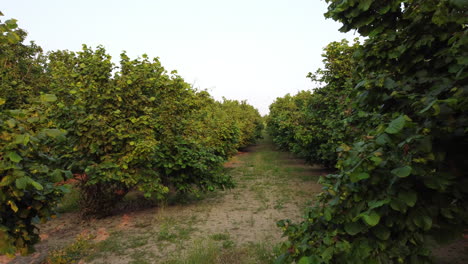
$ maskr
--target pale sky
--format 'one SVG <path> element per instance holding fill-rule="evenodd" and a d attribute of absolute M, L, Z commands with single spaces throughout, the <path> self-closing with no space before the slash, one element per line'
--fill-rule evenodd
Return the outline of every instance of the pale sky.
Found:
<path fill-rule="evenodd" d="M 94 48 L 98 45 L 103 45 L 117 64 L 121 51 L 125 50 L 132 59 L 145 53 L 152 57 L 159 57 L 163 66 L 169 71 L 175 70 L 188 82 L 201 89 L 207 89 L 215 99 L 220 99 L 224 96 L 229 99 L 246 100 L 260 111 L 261 115 L 268 114 L 268 107 L 277 97 L 281 97 L 288 93 L 294 94 L 301 90 L 312 89 L 316 85 L 304 76 L 322 66 L 321 50 L 331 41 L 338 41 L 343 38 L 352 39 L 358 35 L 344 34 L 338 31 L 340 24 L 324 17 L 327 6 L 324 0 L 142 0 L 0 0 L 0 10 L 6 15 L 0 18 L 3 22 L 9 18 L 18 19 L 19 26 L 28 32 L 28 41 L 33 40 L 46 51 L 64 49 L 75 51 L 81 50 L 81 45 L 86 44 Z"/>

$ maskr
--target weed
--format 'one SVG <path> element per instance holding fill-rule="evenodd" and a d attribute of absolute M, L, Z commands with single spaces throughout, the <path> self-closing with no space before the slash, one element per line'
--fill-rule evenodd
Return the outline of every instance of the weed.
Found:
<path fill-rule="evenodd" d="M 231 240 L 225 240 L 224 242 L 223 240 L 222 246 L 224 249 L 233 248 L 235 244 L 235 242 Z"/>
<path fill-rule="evenodd" d="M 216 241 L 227 240 L 231 237 L 230 236 L 228 233 L 216 233 L 218 234 L 214 234 L 210 235 L 210 238 Z"/>
<path fill-rule="evenodd" d="M 109 238 L 103 241 L 99 242 L 96 246 L 98 250 L 98 252 L 110 252 L 118 255 L 122 255 L 125 248 L 125 244 L 121 242 L 122 240 L 122 236 L 123 236 L 122 232 L 114 232 L 110 234 Z"/>
<path fill-rule="evenodd" d="M 147 235 L 145 236 L 139 236 L 131 237 L 128 239 L 128 243 L 127 247 L 130 248 L 136 248 L 141 247 L 147 244 L 149 239 L 149 236 Z"/>
<path fill-rule="evenodd" d="M 165 262 L 164 264 L 222 264 L 226 263 L 233 264 L 262 264 L 273 263 L 276 258 L 279 254 L 276 246 L 274 249 L 272 245 L 264 243 L 249 243 L 240 247 L 236 247 L 233 241 L 229 240 L 224 241 L 221 247 L 211 241 L 204 241 L 198 240 L 194 242 L 194 246 L 183 255 Z"/>
<path fill-rule="evenodd" d="M 137 221 L 134 225 L 134 227 L 139 228 L 145 228 L 152 225 L 151 221 Z"/>
<path fill-rule="evenodd" d="M 169 260 L 164 264 L 215 264 L 219 253 L 219 248 L 212 242 L 201 243 L 200 241 L 196 241 L 193 246 L 184 256 Z"/>
<path fill-rule="evenodd" d="M 75 242 L 72 243 L 65 247 L 61 249 L 52 251 L 48 256 L 45 263 L 50 264 L 62 264 L 75 263 L 87 255 L 88 251 L 93 247 L 93 243 L 89 241 L 94 237 L 81 235 L 76 238 Z"/>
<path fill-rule="evenodd" d="M 135 250 L 130 256 L 132 260 L 128 263 L 131 264 L 149 264 L 154 262 L 147 259 L 154 259 L 157 257 L 151 252 L 150 252 L 143 250 Z"/>
<path fill-rule="evenodd" d="M 278 200 L 276 204 L 275 204 L 273 208 L 277 210 L 283 209 L 284 207 L 284 205 L 282 201 L 280 200 Z"/>
<path fill-rule="evenodd" d="M 157 235 L 157 241 L 166 241 L 174 243 L 180 241 L 189 239 L 191 234 L 197 229 L 193 227 L 197 220 L 196 216 L 191 216 L 190 218 L 177 221 L 171 217 L 163 219 L 159 231 Z M 179 223 L 183 222 L 184 224 Z"/>
<path fill-rule="evenodd" d="M 170 228 L 165 225 L 164 226 L 163 225 L 158 233 L 157 238 L 158 241 L 169 241 L 171 242 L 175 240 L 177 236 L 177 235 L 170 230 Z"/>

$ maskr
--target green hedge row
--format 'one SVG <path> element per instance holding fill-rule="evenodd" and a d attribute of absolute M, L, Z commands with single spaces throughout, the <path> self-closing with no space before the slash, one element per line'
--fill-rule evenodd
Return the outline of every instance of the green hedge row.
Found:
<path fill-rule="evenodd" d="M 307 77 L 323 86 L 312 91 L 302 91 L 293 96 L 289 95 L 276 99 L 270 106 L 270 111 L 267 121 L 268 133 L 273 136 L 273 140 L 281 149 L 293 152 L 310 163 L 317 163 L 333 169 L 337 161 L 336 149 L 343 143 L 348 141 L 355 135 L 357 130 L 354 125 L 365 116 L 352 116 L 351 94 L 353 85 L 352 75 L 356 63 L 352 55 L 359 45 L 358 41 L 351 45 L 346 39 L 339 42 L 332 42 L 324 49 L 323 60 L 325 67 L 316 71 L 316 73 L 309 73 Z"/>
<path fill-rule="evenodd" d="M 350 89 L 347 95 L 351 104 L 344 103 L 344 108 L 350 107 L 349 116 L 336 116 L 334 111 L 324 112 L 320 123 L 305 124 L 312 142 L 316 139 L 321 145 L 314 144 L 310 150 L 318 159 L 327 160 L 321 150 L 337 148 L 337 173 L 320 178 L 325 190 L 318 196 L 318 203 L 306 211 L 304 220 L 298 224 L 287 220 L 279 222 L 289 239 L 283 246 L 284 253 L 277 262 L 319 263 L 431 263 L 431 243 L 460 238 L 468 223 L 468 164 L 465 160 L 468 156 L 468 74 L 466 70 L 468 65 L 467 1 L 437 0 L 386 1 L 326 0 L 329 5 L 326 16 L 342 23 L 342 31 L 356 30 L 366 39 L 352 54 L 351 75 L 338 75 L 338 79 L 326 80 L 324 89 L 331 87 Z M 298 119 L 317 108 L 319 100 L 299 114 L 292 112 L 291 117 Z M 336 133 L 341 143 L 322 139 L 323 134 L 332 135 Z M 301 144 L 296 133 L 292 135 L 292 144 Z M 270 118 L 289 115 L 280 111 Z M 343 108 L 337 99 L 336 109 Z M 328 121 L 336 125 L 324 126 Z M 328 59 L 331 65 L 337 61 Z M 294 102 L 292 109 L 300 104 Z M 331 129 L 325 132 L 319 129 Z"/>
<path fill-rule="evenodd" d="M 138 189 L 147 197 L 163 198 L 170 190 L 177 192 L 188 192 L 198 189 L 203 191 L 232 187 L 233 181 L 223 173 L 223 163 L 239 149 L 256 142 L 263 127 L 262 119 L 257 110 L 244 102 L 225 100 L 221 102 L 216 101 L 205 91 L 195 90 L 175 72 L 168 73 L 157 59 L 149 59 L 146 55 L 132 60 L 124 52 L 120 57 L 120 65 L 116 66 L 103 47 L 92 49 L 85 46 L 80 52 L 57 51 L 46 54 L 34 43 L 24 44 L 25 32 L 17 27 L 15 19 L 0 23 L 0 129 L 0 254 L 13 254 L 18 250 L 25 254 L 38 239 L 36 224 L 53 216 L 56 204 L 67 189 L 56 184 L 75 175 L 80 174 L 81 210 L 84 215 L 106 215 L 129 190 Z"/>

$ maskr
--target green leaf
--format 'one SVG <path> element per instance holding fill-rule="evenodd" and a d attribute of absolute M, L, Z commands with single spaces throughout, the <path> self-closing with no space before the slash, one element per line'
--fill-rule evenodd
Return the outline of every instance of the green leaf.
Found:
<path fill-rule="evenodd" d="M 303 257 L 299 260 L 298 264 L 311 264 L 310 258 L 305 256 Z"/>
<path fill-rule="evenodd" d="M 44 94 L 40 96 L 40 100 L 43 102 L 54 102 L 58 99 L 57 98 L 54 94 Z"/>
<path fill-rule="evenodd" d="M 359 4 L 358 8 L 362 10 L 363 11 L 367 11 L 370 7 L 372 3 L 375 0 L 362 0 L 358 2 L 360 3 Z"/>
<path fill-rule="evenodd" d="M 0 98 L 0 106 L 6 103 L 6 99 L 2 98 Z"/>
<path fill-rule="evenodd" d="M 376 236 L 378 238 L 382 240 L 388 240 L 388 237 L 389 239 L 391 233 L 390 232 L 388 228 L 382 225 L 379 225 L 372 229 L 372 231 Z"/>
<path fill-rule="evenodd" d="M 329 260 L 331 259 L 333 255 L 334 247 L 332 246 L 330 247 L 329 247 L 322 252 L 321 257 L 325 260 Z"/>
<path fill-rule="evenodd" d="M 417 200 L 417 193 L 413 191 L 409 191 L 407 192 L 401 192 L 398 194 L 398 198 L 406 203 L 409 207 L 413 207 L 415 204 Z"/>
<path fill-rule="evenodd" d="M 326 209 L 325 207 L 324 213 L 324 217 L 326 221 L 330 221 L 332 219 L 331 210 L 328 206 Z"/>
<path fill-rule="evenodd" d="M 441 110 L 439 104 L 435 104 L 433 105 L 432 106 L 432 107 L 434 110 L 433 116 L 435 116 L 439 115 Z"/>
<path fill-rule="evenodd" d="M 381 8 L 378 10 L 378 13 L 383 15 L 384 14 L 388 12 L 391 8 L 391 6 L 392 5 L 388 4 L 386 5 L 385 5 Z"/>
<path fill-rule="evenodd" d="M 397 83 L 392 79 L 390 78 L 386 78 L 384 82 L 384 87 L 390 90 L 394 90 L 395 87 L 397 87 Z"/>
<path fill-rule="evenodd" d="M 380 165 L 383 161 L 383 159 L 377 156 L 373 156 L 370 158 L 371 162 L 372 160 L 375 166 L 376 166 Z"/>
<path fill-rule="evenodd" d="M 390 134 L 395 134 L 399 132 L 404 128 L 406 121 L 404 116 L 402 115 L 390 122 L 389 126 L 384 131 Z"/>
<path fill-rule="evenodd" d="M 393 199 L 390 204 L 391 208 L 396 211 L 398 211 L 404 213 L 407 211 L 407 206 L 404 202 L 397 199 Z"/>
<path fill-rule="evenodd" d="M 32 186 L 38 190 L 43 190 L 43 186 L 39 183 L 33 180 L 30 181 L 30 182 Z"/>
<path fill-rule="evenodd" d="M 20 134 L 22 135 L 17 135 L 15 138 L 15 139 L 14 143 L 19 144 L 27 145 L 28 144 L 30 139 L 29 134 Z"/>
<path fill-rule="evenodd" d="M 21 155 L 20 157 L 16 152 L 8 152 L 7 156 L 12 162 L 19 163 L 22 159 Z"/>
<path fill-rule="evenodd" d="M 358 181 L 366 179 L 370 177 L 370 175 L 368 173 L 364 172 L 360 172 L 356 173 L 352 173 L 350 176 L 350 180 L 353 182 L 358 182 Z"/>
<path fill-rule="evenodd" d="M 6 35 L 9 42 L 13 44 L 19 42 L 21 39 L 16 32 L 8 32 Z"/>
<path fill-rule="evenodd" d="M 8 175 L 4 177 L 3 177 L 1 181 L 0 182 L 0 187 L 1 187 L 9 185 L 14 181 L 15 181 L 15 177 L 12 176 L 12 175 Z"/>
<path fill-rule="evenodd" d="M 17 28 L 17 20 L 15 19 L 8 19 L 10 20 L 6 20 L 5 23 L 10 30 L 12 30 L 16 28 Z"/>
<path fill-rule="evenodd" d="M 413 219 L 413 223 L 417 226 L 427 231 L 428 230 L 432 227 L 432 218 L 426 215 L 418 214 Z"/>
<path fill-rule="evenodd" d="M 403 178 L 409 176 L 411 174 L 412 168 L 411 166 L 406 166 L 398 168 L 392 170 L 391 173 L 401 178 Z"/>
<path fill-rule="evenodd" d="M 390 142 L 391 142 L 391 138 L 386 134 L 384 133 L 380 135 L 376 138 L 376 143 L 380 145 L 384 145 Z"/>
<path fill-rule="evenodd" d="M 360 82 L 355 86 L 355 89 L 361 88 L 360 87 L 365 85 L 366 84 L 366 80 L 364 80 Z"/>
<path fill-rule="evenodd" d="M 66 133 L 58 129 L 45 129 L 43 130 L 46 135 L 50 137 L 55 138 L 60 136 L 64 136 Z"/>
<path fill-rule="evenodd" d="M 53 171 L 50 175 L 51 181 L 55 183 L 63 181 L 65 179 L 63 179 L 61 170 L 57 169 Z"/>
<path fill-rule="evenodd" d="M 384 200 L 374 201 L 372 201 L 368 202 L 369 209 L 372 209 L 377 208 L 389 203 L 390 201 L 390 199 L 388 198 Z"/>
<path fill-rule="evenodd" d="M 10 128 L 14 128 L 18 122 L 17 121 L 13 119 L 10 119 L 6 121 L 6 123 Z"/>
<path fill-rule="evenodd" d="M 345 231 L 349 234 L 351 235 L 355 235 L 364 230 L 365 226 L 359 222 L 349 222 L 344 225 L 344 227 Z"/>
<path fill-rule="evenodd" d="M 421 114 L 425 112 L 431 108 L 437 101 L 438 100 L 433 100 L 432 102 L 428 104 L 425 108 L 420 111 L 419 110 L 419 114 Z"/>
<path fill-rule="evenodd" d="M 362 217 L 367 224 L 371 226 L 374 226 L 378 224 L 380 220 L 380 216 L 376 211 L 372 211 L 368 214 L 363 214 Z"/>
<path fill-rule="evenodd" d="M 27 185 L 32 181 L 31 178 L 30 178 L 26 176 L 22 177 L 21 177 L 17 179 L 16 179 L 15 183 L 17 188 L 20 189 L 26 189 Z"/>

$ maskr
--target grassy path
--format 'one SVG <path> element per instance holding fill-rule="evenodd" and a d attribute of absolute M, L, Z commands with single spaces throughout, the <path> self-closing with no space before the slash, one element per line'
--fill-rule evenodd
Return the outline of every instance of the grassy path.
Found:
<path fill-rule="evenodd" d="M 300 219 L 302 208 L 311 203 L 315 192 L 320 191 L 320 186 L 316 183 L 319 175 L 324 174 L 324 170 L 306 165 L 289 154 L 277 151 L 268 138 L 240 153 L 226 164 L 226 170 L 236 181 L 236 189 L 214 192 L 198 198 L 176 199 L 167 204 L 140 210 L 127 210 L 117 215 L 103 219 L 88 221 L 82 221 L 77 218 L 77 213 L 67 213 L 43 225 L 41 230 L 43 241 L 37 247 L 38 253 L 28 257 L 15 258 L 11 263 L 41 263 L 46 255 L 55 257 L 56 263 L 69 263 L 71 259 L 81 259 L 80 263 L 140 263 L 270 263 L 274 257 L 274 248 L 281 240 L 281 230 L 276 227 L 276 221 L 283 219 Z M 128 196 L 127 203 L 137 203 L 139 198 Z M 66 261 L 59 262 L 60 258 Z"/>

